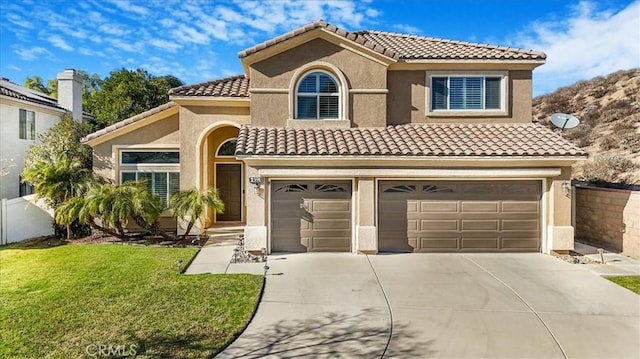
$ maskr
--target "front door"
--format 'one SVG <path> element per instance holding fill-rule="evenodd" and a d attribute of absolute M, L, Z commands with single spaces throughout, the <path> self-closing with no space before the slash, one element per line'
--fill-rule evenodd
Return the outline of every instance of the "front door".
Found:
<path fill-rule="evenodd" d="M 225 207 L 224 213 L 215 215 L 218 222 L 223 221 L 230 221 L 239 222 L 242 218 L 242 185 L 241 187 L 242 175 L 241 164 L 226 164 L 218 163 L 216 166 L 216 186 L 218 189 L 220 198 L 223 202 Z"/>

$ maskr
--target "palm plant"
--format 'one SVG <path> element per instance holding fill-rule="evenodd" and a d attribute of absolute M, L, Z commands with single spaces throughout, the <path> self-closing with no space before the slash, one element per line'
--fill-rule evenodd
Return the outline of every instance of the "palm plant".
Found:
<path fill-rule="evenodd" d="M 192 189 L 175 193 L 170 197 L 169 206 L 175 216 L 183 220 L 189 221 L 185 232 L 183 238 L 189 234 L 197 220 L 199 220 L 207 208 L 213 209 L 216 213 L 223 213 L 224 209 L 224 204 L 220 198 L 217 190 L 213 188 L 209 188 L 202 193 L 195 189 Z"/>
<path fill-rule="evenodd" d="M 60 205 L 71 198 L 82 195 L 97 181 L 92 173 L 84 167 L 80 161 L 62 156 L 50 162 L 41 160 L 33 165 L 26 168 L 21 175 L 24 181 L 34 184 L 34 191 L 37 198 L 44 198 L 47 204 L 57 213 Z M 66 225 L 67 233 L 67 239 L 70 239 L 72 235 L 71 228 L 71 222 Z"/>

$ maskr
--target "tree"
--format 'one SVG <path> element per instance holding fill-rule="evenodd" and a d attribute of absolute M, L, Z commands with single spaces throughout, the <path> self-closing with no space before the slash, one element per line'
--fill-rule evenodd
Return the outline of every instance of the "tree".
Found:
<path fill-rule="evenodd" d="M 148 191 L 144 182 L 128 182 L 118 185 L 104 184 L 88 191 L 85 196 L 72 198 L 64 202 L 56 213 L 56 221 L 65 224 L 70 224 L 77 220 L 82 223 L 122 239 L 128 238 L 125 229 L 127 222 L 131 219 L 141 227 L 153 234 L 157 234 L 168 240 L 176 240 L 173 236 L 162 230 L 159 225 L 158 219 L 164 208 L 162 200 Z"/>
<path fill-rule="evenodd" d="M 34 76 L 32 77 L 26 77 L 24 81 L 24 85 L 25 87 L 45 94 L 50 95 L 50 89 L 43 82 L 42 78 L 38 76 Z"/>
<path fill-rule="evenodd" d="M 220 199 L 217 190 L 213 188 L 208 189 L 202 193 L 194 189 L 174 193 L 170 198 L 169 206 L 175 216 L 184 220 L 188 220 L 188 224 L 183 238 L 190 233 L 196 221 L 200 219 L 206 209 L 210 208 L 217 213 L 223 213 L 224 209 L 224 204 Z"/>
<path fill-rule="evenodd" d="M 122 68 L 121 70 L 113 71 L 100 83 L 100 89 L 91 96 L 85 109 L 96 118 L 91 125 L 93 130 L 96 130 L 163 104 L 168 101 L 168 89 L 184 84 L 174 76 L 153 76 L 143 69 L 129 70 Z"/>
<path fill-rule="evenodd" d="M 92 153 L 90 147 L 82 144 L 80 139 L 87 134 L 86 125 L 74 121 L 69 113 L 65 113 L 57 124 L 51 127 L 46 133 L 38 135 L 35 143 L 30 145 L 25 156 L 24 169 L 30 169 L 40 162 L 52 162 L 57 159 L 62 158 L 74 159 L 80 163 L 82 168 L 91 169 L 92 163 Z"/>
<path fill-rule="evenodd" d="M 63 115 L 60 121 L 45 133 L 38 136 L 37 141 L 29 147 L 25 156 L 24 166 L 22 174 L 23 181 L 33 184 L 35 193 L 39 198 L 44 198 L 47 204 L 56 211 L 61 204 L 70 198 L 82 195 L 97 180 L 91 171 L 92 163 L 92 154 L 90 148 L 80 143 L 80 139 L 86 134 L 85 126 L 74 121 L 69 113 Z M 72 237 L 71 223 L 66 228 L 68 240 Z"/>

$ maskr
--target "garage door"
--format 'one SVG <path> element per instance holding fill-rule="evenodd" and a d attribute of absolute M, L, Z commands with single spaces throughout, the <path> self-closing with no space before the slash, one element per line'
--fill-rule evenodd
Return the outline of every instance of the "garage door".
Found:
<path fill-rule="evenodd" d="M 379 252 L 395 252 L 520 251 L 540 251 L 540 241 L 541 181 L 381 181 L 379 187 L 379 207 L 378 226 Z"/>
<path fill-rule="evenodd" d="M 271 188 L 271 234 L 272 252 L 296 252 L 317 251 L 346 252 L 350 251 L 351 235 L 351 183 L 347 181 L 341 182 L 273 181 Z"/>

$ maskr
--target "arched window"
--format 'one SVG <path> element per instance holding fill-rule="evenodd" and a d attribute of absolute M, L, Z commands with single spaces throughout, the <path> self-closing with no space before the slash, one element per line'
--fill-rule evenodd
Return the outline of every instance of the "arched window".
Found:
<path fill-rule="evenodd" d="M 316 71 L 308 74 L 299 81 L 296 90 L 296 118 L 301 119 L 338 119 L 340 115 L 340 96 L 338 82 L 328 73 Z"/>
<path fill-rule="evenodd" d="M 231 138 L 222 143 L 218 148 L 217 152 L 216 153 L 216 157 L 234 157 L 235 155 L 236 146 L 237 140 L 236 138 Z"/>

